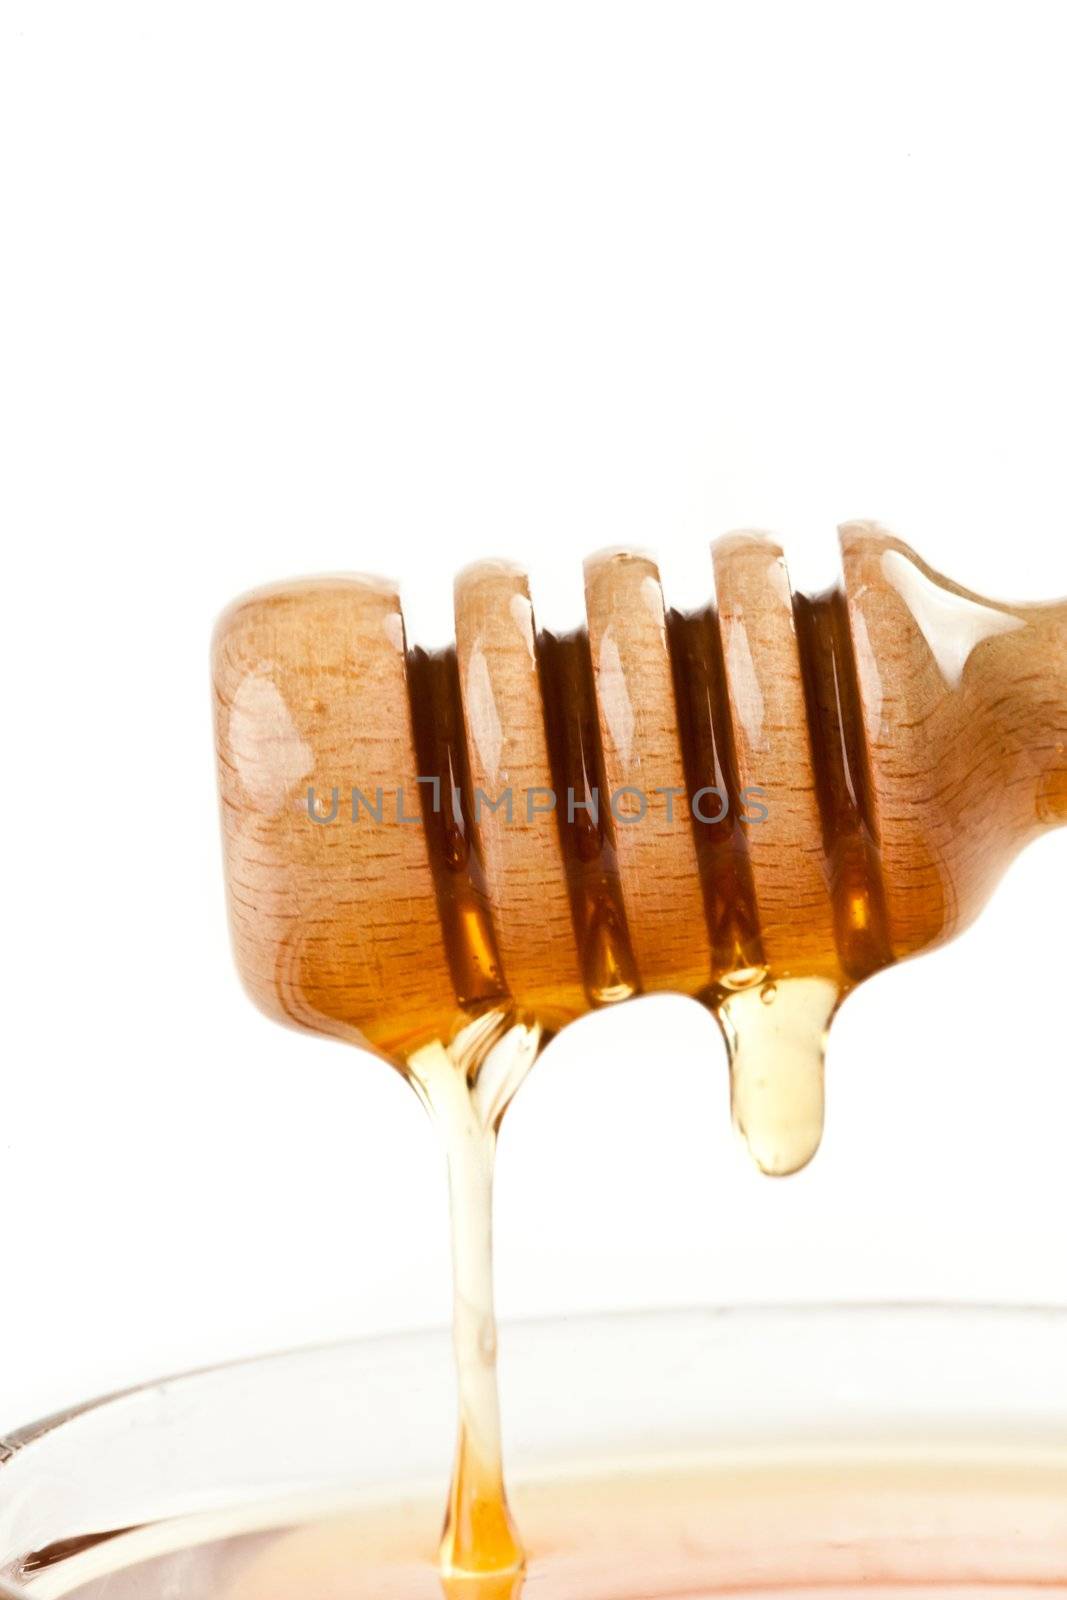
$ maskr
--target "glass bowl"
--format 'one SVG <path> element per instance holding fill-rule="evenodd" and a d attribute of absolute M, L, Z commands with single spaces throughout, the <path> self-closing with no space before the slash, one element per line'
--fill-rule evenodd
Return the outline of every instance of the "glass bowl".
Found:
<path fill-rule="evenodd" d="M 507 1468 L 513 1508 L 528 1548 L 527 1600 L 608 1600 L 706 1594 L 925 1593 L 1004 1595 L 1067 1587 L 1067 1311 L 917 1306 L 737 1309 L 613 1316 L 505 1326 L 500 1357 Z M 433 1562 L 450 1467 L 455 1405 L 449 1336 L 441 1331 L 308 1349 L 189 1374 L 90 1403 L 0 1440 L 0 1594 L 109 1600 L 395 1600 L 442 1595 Z M 480 1600 L 520 1592 L 470 1583 L 446 1590 Z"/>

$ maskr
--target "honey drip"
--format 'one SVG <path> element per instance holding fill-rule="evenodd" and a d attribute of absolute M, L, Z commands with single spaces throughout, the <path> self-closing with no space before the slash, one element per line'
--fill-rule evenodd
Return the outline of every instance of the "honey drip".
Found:
<path fill-rule="evenodd" d="M 514 1600 L 524 1556 L 507 1507 L 501 1453 L 491 1252 L 492 1168 L 499 1122 L 541 1049 L 572 1018 L 654 990 L 687 993 L 715 1014 L 727 1043 L 733 1118 L 761 1169 L 775 1176 L 795 1172 L 813 1156 L 823 1131 L 825 1039 L 836 1009 L 853 988 L 883 967 L 947 939 L 975 914 L 1008 859 L 1044 827 L 1067 820 L 1067 610 L 1062 606 L 1003 606 L 957 588 L 872 524 L 843 529 L 844 584 L 817 598 L 792 594 L 780 548 L 765 537 L 733 536 L 714 547 L 716 602 L 689 614 L 665 609 L 656 568 L 646 556 L 611 551 L 586 564 L 587 627 L 565 635 L 537 633 L 524 574 L 499 561 L 471 569 L 457 581 L 456 648 L 432 653 L 408 647 L 396 590 L 372 578 L 308 580 L 251 595 L 222 618 L 215 640 L 214 681 L 230 911 L 239 968 L 252 996 L 272 1017 L 375 1050 L 405 1074 L 433 1116 L 446 1148 L 452 1223 L 460 1429 L 440 1562 L 449 1599 Z"/>
<path fill-rule="evenodd" d="M 764 981 L 724 996 L 716 1011 L 727 1042 L 731 1080 L 731 1105 L 734 1122 L 762 1172 L 780 1177 L 796 1172 L 812 1159 L 822 1137 L 824 1106 L 824 1047 L 830 1021 L 840 999 L 840 991 L 828 978 L 810 977 Z"/>

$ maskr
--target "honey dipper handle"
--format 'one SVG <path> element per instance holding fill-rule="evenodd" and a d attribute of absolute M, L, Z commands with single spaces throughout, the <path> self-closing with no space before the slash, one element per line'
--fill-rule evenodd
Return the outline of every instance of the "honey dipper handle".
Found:
<path fill-rule="evenodd" d="M 1045 828 L 1067 820 L 1067 602 L 1021 605 L 994 602 L 956 585 L 926 565 L 904 543 L 867 524 L 842 529 L 845 587 L 862 710 L 867 774 L 893 956 L 906 956 L 949 936 L 972 919 L 1014 854 Z"/>

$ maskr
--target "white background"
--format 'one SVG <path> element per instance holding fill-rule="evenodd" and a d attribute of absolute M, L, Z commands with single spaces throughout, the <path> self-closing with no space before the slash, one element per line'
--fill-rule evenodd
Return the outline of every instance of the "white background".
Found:
<path fill-rule="evenodd" d="M 220 866 L 206 670 L 212 617 L 238 590 L 295 573 L 360 568 L 401 577 L 411 637 L 432 644 L 449 636 L 452 573 L 479 554 L 527 560 L 542 623 L 576 621 L 584 553 L 630 541 L 658 551 L 669 601 L 690 604 L 708 593 L 708 538 L 742 524 L 778 531 L 800 588 L 833 576 L 838 520 L 878 516 L 960 581 L 998 596 L 1039 599 L 1067 591 L 1063 11 L 1052 4 L 276 5 L 15 4 L 0 21 L 3 600 L 3 1062 L 0 1097 L 0 1429 L 104 1387 L 251 1350 L 447 1318 L 444 1177 L 425 1117 L 402 1081 L 372 1059 L 271 1026 L 243 998 L 229 958 Z M 1063 927 L 1067 836 L 1048 837 L 1015 865 L 981 922 L 956 945 L 878 978 L 848 1003 L 831 1042 L 828 1135 L 811 1170 L 779 1184 L 757 1176 L 730 1130 L 724 1052 L 711 1020 L 683 1001 L 651 1000 L 578 1024 L 539 1064 L 503 1129 L 497 1218 L 500 1312 L 809 1297 L 1067 1298 Z"/>

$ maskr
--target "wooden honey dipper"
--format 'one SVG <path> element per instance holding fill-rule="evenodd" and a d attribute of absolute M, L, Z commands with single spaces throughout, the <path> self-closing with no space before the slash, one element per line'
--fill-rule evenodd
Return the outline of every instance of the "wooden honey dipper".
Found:
<path fill-rule="evenodd" d="M 369 1045 L 398 1064 L 491 1007 L 525 1014 L 547 1035 L 592 1006 L 653 990 L 683 991 L 719 1007 L 726 996 L 773 979 L 823 978 L 843 993 L 880 967 L 938 944 L 972 919 L 1016 850 L 1067 812 L 1067 605 L 1001 605 L 968 593 L 931 571 L 900 541 L 865 523 L 842 530 L 844 587 L 814 600 L 791 594 L 781 549 L 765 537 L 730 536 L 713 547 L 717 608 L 684 617 L 665 610 L 655 564 L 645 556 L 607 552 L 586 563 L 588 634 L 537 637 L 526 579 L 514 566 L 485 562 L 456 580 L 456 651 L 433 656 L 407 647 L 396 589 L 366 577 L 312 579 L 259 591 L 237 602 L 221 619 L 213 646 L 216 719 L 231 918 L 239 970 L 253 998 L 272 1017 Z M 693 812 L 684 795 L 711 788 Z"/>
<path fill-rule="evenodd" d="M 456 649 L 432 655 L 407 645 L 396 588 L 365 577 L 312 579 L 259 591 L 237 602 L 220 620 L 213 649 L 216 720 L 231 921 L 240 975 L 269 1016 L 368 1046 L 399 1066 L 442 1118 L 480 1127 L 485 1137 L 473 1156 L 450 1143 L 453 1209 L 471 1210 L 480 1192 L 486 1234 L 492 1137 L 510 1098 L 547 1037 L 590 1008 L 658 989 L 696 996 L 716 1012 L 729 1044 L 735 1117 L 765 1171 L 792 1172 L 814 1153 L 822 1126 L 822 1057 L 826 1028 L 843 995 L 878 969 L 946 940 L 975 916 L 1010 857 L 1044 828 L 1067 819 L 1067 604 L 1006 605 L 971 594 L 932 571 L 900 541 L 868 523 L 842 529 L 843 585 L 816 599 L 792 594 L 781 549 L 768 538 L 735 534 L 713 546 L 716 605 L 690 615 L 666 610 L 652 559 L 608 551 L 586 562 L 587 632 L 537 634 L 525 575 L 503 562 L 475 565 L 456 580 Z M 471 1350 L 493 1340 L 485 1242 L 474 1250 L 457 1243 L 457 1334 L 465 1424 L 481 1430 L 482 1485 L 454 1483 L 445 1566 L 460 1572 L 507 1568 L 510 1532 L 492 1461 L 495 1399 Z"/>

